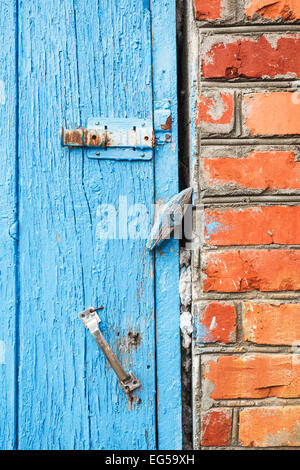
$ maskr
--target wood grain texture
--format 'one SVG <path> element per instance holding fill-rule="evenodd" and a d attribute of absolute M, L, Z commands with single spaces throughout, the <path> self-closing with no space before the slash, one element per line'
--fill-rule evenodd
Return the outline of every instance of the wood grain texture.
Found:
<path fill-rule="evenodd" d="M 157 382 L 158 404 L 157 410 L 158 430 L 158 449 L 182 449 L 181 402 L 180 327 L 180 307 L 178 291 L 179 279 L 179 245 L 178 240 L 172 239 L 162 244 L 156 252 L 156 296 L 157 366 Z M 157 203 L 165 202 L 178 191 L 178 128 L 176 56 L 176 0 L 151 0 L 152 20 L 154 103 L 154 107 L 159 108 L 162 101 L 170 100 L 172 123 L 172 144 L 160 146 L 156 144 L 155 153 L 155 186 Z"/>
<path fill-rule="evenodd" d="M 49 0 L 37 3 L 33 0 L 19 1 L 20 33 L 19 39 L 20 83 L 20 264 L 21 287 L 20 294 L 21 315 L 19 441 L 20 449 L 155 449 L 155 395 L 154 302 L 153 259 L 146 249 L 144 240 L 99 240 L 96 236 L 98 204 L 110 203 L 117 207 L 119 195 L 128 196 L 128 203 L 141 202 L 150 207 L 154 197 L 152 162 L 124 162 L 91 160 L 79 149 L 72 151 L 61 149 L 59 134 L 60 125 L 73 126 L 84 124 L 88 118 L 94 116 L 152 118 L 150 13 L 144 2 L 124 0 L 113 2 L 106 0 Z M 129 403 L 112 370 L 108 370 L 106 362 L 93 339 L 84 329 L 77 318 L 77 313 L 92 305 L 103 304 L 101 329 L 125 366 L 132 369 L 142 382 L 142 388 L 134 403 Z M 129 332 L 140 333 L 141 343 L 135 348 L 128 348 Z"/>
<path fill-rule="evenodd" d="M 181 428 L 178 242 L 168 241 L 155 256 L 146 249 L 146 235 L 151 231 L 152 203 L 165 200 L 178 191 L 175 0 L 118 0 L 46 0 L 40 3 L 34 0 L 0 1 L 0 135 L 1 139 L 0 180 L 0 290 L 3 313 L 0 318 L 0 449 L 175 449 L 181 447 Z M 158 108 L 167 100 L 171 100 L 172 120 L 172 144 L 156 145 L 154 159 L 149 161 L 112 161 L 87 158 L 89 150 L 61 148 L 60 127 L 85 126 L 89 117 L 153 119 L 153 107 Z M 127 371 L 131 369 L 142 382 L 142 388 L 128 399 L 94 340 L 78 319 L 78 313 L 90 305 L 103 306 L 100 329 Z M 117 210 L 119 223 L 125 216 L 119 206 L 121 198 L 127 197 L 127 205 L 142 204 L 150 209 L 140 224 L 145 232 L 144 238 L 100 239 L 98 229 L 103 220 L 98 207 L 102 204 L 110 204 Z M 135 214 L 128 217 L 127 230 L 134 220 Z"/>
<path fill-rule="evenodd" d="M 17 306 L 16 295 L 17 218 L 17 203 L 16 128 L 17 124 L 16 113 L 17 94 L 16 71 L 16 2 L 9 0 L 1 0 L 0 5 L 0 135 L 1 144 L 0 149 L 0 294 L 1 304 L 0 327 L 0 432 L 0 449 L 5 450 L 15 448 L 16 424 L 15 414 L 16 398 L 15 368 L 17 360 L 16 335 L 16 310 Z"/>
<path fill-rule="evenodd" d="M 143 384 L 131 405 L 119 387 L 115 375 L 111 370 L 107 373 L 107 366 L 99 354 L 95 354 L 95 345 L 91 343 L 87 351 L 87 375 L 91 381 L 91 391 L 89 399 L 90 417 L 91 448 L 152 449 L 156 448 L 155 413 L 155 336 L 153 259 L 146 250 L 146 240 L 101 240 L 94 243 L 94 270 L 87 282 L 88 298 L 97 297 L 105 307 L 101 329 L 108 341 L 118 352 L 122 364 L 133 371 Z M 83 121 L 91 114 L 97 116 L 152 118 L 151 38 L 150 12 L 140 0 L 122 0 L 116 3 L 109 0 L 99 2 L 77 2 L 76 16 L 78 20 L 77 29 L 81 107 Z M 86 192 L 92 214 L 96 214 L 96 204 L 105 203 L 118 207 L 120 196 L 127 196 L 127 204 L 141 203 L 150 208 L 154 200 L 153 173 L 153 161 L 137 162 L 91 161 L 87 159 L 84 173 Z M 129 333 L 138 333 L 142 341 L 138 347 L 126 348 Z M 104 427 L 99 426 L 99 420 L 105 423 Z M 86 18 L 94 18 L 90 25 Z M 86 251 L 90 250 L 90 244 L 86 243 Z M 98 10 L 98 21 L 93 16 Z M 95 76 L 94 80 L 86 78 Z"/>

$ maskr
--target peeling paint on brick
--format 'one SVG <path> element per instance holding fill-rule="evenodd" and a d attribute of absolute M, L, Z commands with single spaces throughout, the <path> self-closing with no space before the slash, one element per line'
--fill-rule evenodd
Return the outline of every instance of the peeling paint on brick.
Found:
<path fill-rule="evenodd" d="M 250 18 L 255 15 L 257 15 L 264 19 L 279 20 L 284 20 L 282 21 L 300 19 L 300 6 L 298 0 L 279 0 L 275 1 L 265 0 L 246 0 L 245 7 L 245 11 L 246 15 Z"/>
<path fill-rule="evenodd" d="M 194 333 L 196 343 L 214 343 L 218 342 L 223 343 L 230 343 L 236 341 L 236 315 L 235 306 L 229 303 L 213 302 L 208 302 L 195 306 L 194 313 L 195 330 Z"/>
<path fill-rule="evenodd" d="M 284 408 L 277 407 L 246 409 L 242 410 L 240 416 L 240 440 L 242 445 L 248 447 L 280 447 L 284 446 L 291 447 L 296 447 L 300 446 L 300 406 L 288 406 Z"/>
<path fill-rule="evenodd" d="M 200 177 L 202 188 L 212 194 L 217 194 L 254 193 L 271 192 L 276 193 L 285 191 L 296 192 L 300 190 L 300 163 L 297 159 L 297 155 L 298 151 L 293 149 L 288 150 L 284 149 L 258 149 L 252 150 L 249 148 L 228 148 L 204 147 L 202 150 L 202 169 Z"/>
<path fill-rule="evenodd" d="M 205 37 L 202 44 L 202 70 L 203 78 L 221 78 L 225 79 L 240 78 L 261 78 L 265 79 L 270 78 L 276 79 L 285 78 L 300 78 L 300 58 L 298 53 L 300 45 L 300 35 L 284 35 L 278 34 L 266 34 L 257 36 L 221 36 L 221 38 L 212 36 Z M 205 43 L 209 41 L 209 45 Z"/>
<path fill-rule="evenodd" d="M 234 128 L 234 93 L 211 91 L 207 91 L 199 97 L 197 105 L 197 114 L 196 125 L 200 127 L 202 135 L 217 134 L 215 133 L 226 134 L 231 133 Z"/>
<path fill-rule="evenodd" d="M 245 302 L 243 305 L 243 323 L 244 341 L 249 341 L 258 344 L 283 345 L 293 345 L 300 341 L 300 303 L 284 303 L 277 305 L 267 303 Z"/>

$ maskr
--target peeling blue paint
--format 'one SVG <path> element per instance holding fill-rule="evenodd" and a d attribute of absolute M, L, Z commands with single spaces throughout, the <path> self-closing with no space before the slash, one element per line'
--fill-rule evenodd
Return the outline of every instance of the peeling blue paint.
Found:
<path fill-rule="evenodd" d="M 193 331 L 194 329 L 193 335 L 195 342 L 199 344 L 213 343 L 217 342 L 212 332 L 206 325 L 202 324 L 198 317 L 196 315 L 193 320 L 193 325 L 194 323 Z"/>
<path fill-rule="evenodd" d="M 178 294 L 179 278 L 179 252 L 178 239 L 166 240 L 164 247 L 164 252 L 156 251 L 156 285 L 157 355 L 157 383 L 158 405 L 157 409 L 158 439 L 158 449 L 182 449 L 181 381 L 180 346 L 180 303 Z M 166 201 L 174 194 L 178 192 L 178 135 L 177 130 L 178 118 L 177 106 L 176 41 L 176 0 L 151 0 L 153 41 L 154 105 L 164 100 L 169 100 L 172 118 L 172 145 L 156 145 L 155 152 L 155 175 L 156 201 L 162 200 Z"/>
<path fill-rule="evenodd" d="M 1 304 L 0 325 L 0 361 L 2 365 L 0 371 L 0 450 L 10 450 L 16 448 L 16 436 L 17 426 L 16 407 L 17 385 L 18 345 L 18 282 L 17 278 L 18 262 L 17 232 L 12 229 L 18 212 L 18 190 L 17 185 L 18 177 L 17 138 L 17 83 L 18 79 L 16 57 L 17 26 L 16 21 L 16 0 L 0 0 L 0 67 L 1 71 L 0 88 L 0 133 L 1 137 L 0 156 L 0 291 Z M 28 135 L 29 129 L 22 136 Z"/>
<path fill-rule="evenodd" d="M 204 325 L 200 323 L 197 324 L 196 337 L 196 342 L 201 343 L 209 343 L 216 342 L 216 341 L 211 331 Z"/>
<path fill-rule="evenodd" d="M 2 315 L 0 319 L 0 339 L 5 342 L 7 364 L 1 369 L 0 449 L 119 449 L 175 449 L 181 447 L 180 343 L 178 281 L 179 275 L 178 242 L 171 239 L 164 248 L 164 255 L 157 254 L 155 267 L 153 254 L 146 250 L 146 240 L 96 240 L 97 208 L 100 204 L 112 204 L 115 208 L 120 195 L 126 196 L 129 204 L 142 203 L 150 208 L 156 196 L 166 200 L 178 191 L 177 104 L 176 63 L 176 0 L 158 1 L 150 0 L 49 0 L 45 2 L 0 0 L 0 61 L 4 80 L 11 85 L 4 91 L 0 81 L 1 150 L 0 169 L 0 195 L 4 217 L 0 218 L 0 256 Z M 157 145 L 155 160 L 130 162 L 90 160 L 86 151 L 62 149 L 59 137 L 61 126 L 78 127 L 94 116 L 152 119 L 154 105 L 162 99 L 169 99 L 172 116 L 172 144 L 167 148 Z M 132 368 L 142 382 L 141 390 L 129 401 L 93 339 L 78 323 L 77 314 L 91 304 L 104 306 L 101 316 L 106 338 L 119 356 L 124 367 Z M 119 346 L 125 343 L 130 331 L 139 332 L 142 341 L 135 350 L 125 351 Z M 0 342 L 0 362 L 4 360 L 3 343 Z M 151 25 L 155 36 L 152 50 Z"/>

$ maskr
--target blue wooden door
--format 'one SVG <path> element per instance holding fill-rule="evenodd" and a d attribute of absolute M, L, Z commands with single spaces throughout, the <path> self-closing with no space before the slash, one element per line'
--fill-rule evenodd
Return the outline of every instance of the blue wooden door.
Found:
<path fill-rule="evenodd" d="M 0 449 L 177 449 L 181 445 L 180 371 L 178 279 L 178 243 L 174 240 L 166 241 L 155 254 L 147 250 L 145 237 L 136 234 L 141 230 L 150 232 L 154 202 L 164 201 L 178 191 L 176 74 L 175 0 L 42 0 L 2 0 L 0 4 L 0 131 L 1 135 L 0 184 L 0 287 L 2 311 L 0 321 Z M 91 150 L 62 148 L 59 128 L 85 126 L 89 118 L 131 118 L 155 121 L 156 112 L 168 102 L 172 116 L 172 143 L 155 146 L 152 157 L 148 161 L 90 158 Z M 78 319 L 78 313 L 91 305 L 100 307 L 101 330 L 126 370 L 131 369 L 142 382 L 142 388 L 131 396 L 125 394 L 95 341 Z M 104 207 L 116 209 L 117 234 L 113 239 L 101 236 L 107 215 Z M 149 209 L 142 219 L 137 209 L 140 204 Z M 128 208 L 128 219 L 124 221 L 124 200 Z M 117 232 L 121 225 L 129 234 Z"/>

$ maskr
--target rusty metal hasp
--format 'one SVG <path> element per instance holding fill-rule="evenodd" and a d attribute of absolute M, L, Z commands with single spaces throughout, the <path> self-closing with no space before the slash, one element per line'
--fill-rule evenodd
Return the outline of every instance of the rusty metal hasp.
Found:
<path fill-rule="evenodd" d="M 88 149 L 87 154 L 89 158 L 129 160 L 150 160 L 153 154 L 154 138 L 153 126 L 151 121 L 136 119 L 115 119 L 89 118 L 87 124 L 87 128 L 69 129 L 62 129 L 62 142 L 63 146 L 72 147 L 84 147 Z"/>
<path fill-rule="evenodd" d="M 127 374 L 116 357 L 114 353 L 104 337 L 101 332 L 98 325 L 101 321 L 97 313 L 97 309 L 90 307 L 84 311 L 79 314 L 79 317 L 86 329 L 88 329 L 96 341 L 99 347 L 102 351 L 116 374 L 126 394 L 136 389 L 141 387 L 141 383 L 130 370 L 128 374 Z"/>
<path fill-rule="evenodd" d="M 151 160 L 153 155 L 153 149 L 155 145 L 161 145 L 171 143 L 172 139 L 171 129 L 172 127 L 172 121 L 170 109 L 170 103 L 167 99 L 158 104 L 158 108 L 154 110 L 154 126 L 152 119 L 118 118 L 92 118 L 88 119 L 86 128 L 82 127 L 73 129 L 61 128 L 62 145 L 71 148 L 87 148 L 87 157 L 96 159 L 135 160 Z"/>

